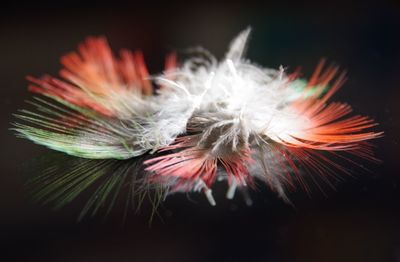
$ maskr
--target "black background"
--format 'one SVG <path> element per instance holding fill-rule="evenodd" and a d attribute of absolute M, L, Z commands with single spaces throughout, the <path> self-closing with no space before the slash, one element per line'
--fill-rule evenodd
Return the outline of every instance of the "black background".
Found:
<path fill-rule="evenodd" d="M 323 1 L 305 4 L 238 2 L 144 2 L 138 3 L 69 1 L 55 3 L 23 4 L 18 1 L 1 5 L 0 31 L 1 145 L 0 206 L 0 260 L 7 261 L 282 261 L 400 261 L 400 192 L 399 188 L 400 84 L 400 4 L 394 1 L 385 3 Z M 228 202 L 217 192 L 217 207 L 210 207 L 202 196 L 191 195 L 192 202 L 184 195 L 170 197 L 160 210 L 161 218 L 155 218 L 149 227 L 149 208 L 144 208 L 142 213 L 130 216 L 123 225 L 119 208 L 105 220 L 100 216 L 77 223 L 76 218 L 84 199 L 75 202 L 58 212 L 33 203 L 24 186 L 27 171 L 24 163 L 48 151 L 28 141 L 16 139 L 9 129 L 13 119 L 12 114 L 25 105 L 23 101 L 31 96 L 26 89 L 25 75 L 57 74 L 60 68 L 59 57 L 72 49 L 88 35 L 106 35 L 114 50 L 124 47 L 143 50 L 151 72 L 158 72 L 162 69 L 163 57 L 168 51 L 201 44 L 219 57 L 223 56 L 229 42 L 236 34 L 249 25 L 253 28 L 248 54 L 249 58 L 259 64 L 275 68 L 282 65 L 294 68 L 301 65 L 305 76 L 309 76 L 321 56 L 339 64 L 349 72 L 349 79 L 334 99 L 351 103 L 356 112 L 369 115 L 381 124 L 376 130 L 385 130 L 385 137 L 376 141 L 378 157 L 384 161 L 381 165 L 369 165 L 371 173 L 349 178 L 337 185 L 336 190 L 328 190 L 325 196 L 314 189 L 311 199 L 301 192 L 290 195 L 297 208 L 286 205 L 265 189 L 253 194 L 255 205 L 246 207 L 240 197 Z"/>

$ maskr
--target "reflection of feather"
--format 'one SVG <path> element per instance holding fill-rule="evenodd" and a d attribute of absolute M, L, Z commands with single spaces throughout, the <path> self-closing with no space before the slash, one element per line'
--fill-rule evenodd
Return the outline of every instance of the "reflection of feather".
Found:
<path fill-rule="evenodd" d="M 287 74 L 283 68 L 277 70 L 260 67 L 245 59 L 244 54 L 250 30 L 246 29 L 234 40 L 224 59 L 219 62 L 203 48 L 192 49 L 193 56 L 178 65 L 174 54 L 167 56 L 164 74 L 153 77 L 155 87 L 151 81 L 140 52 L 121 51 L 121 58 L 115 58 L 104 38 L 90 38 L 79 47 L 79 53 L 72 53 L 62 58 L 64 68 L 60 74 L 63 80 L 47 76 L 40 79 L 30 78 L 32 91 L 45 95 L 48 99 L 36 98 L 33 104 L 37 107 L 35 112 L 23 110 L 16 116 L 28 124 L 15 124 L 15 130 L 23 137 L 56 150 L 75 156 L 93 159 L 126 159 L 159 152 L 144 162 L 146 175 L 143 184 L 157 185 L 166 189 L 168 193 L 198 191 L 204 191 L 211 204 L 216 204 L 210 190 L 216 180 L 227 180 L 230 186 L 226 197 L 232 198 L 236 187 L 243 189 L 255 185 L 255 178 L 264 182 L 283 199 L 288 201 L 287 189 L 296 189 L 296 181 L 307 191 L 307 177 L 318 177 L 329 184 L 329 177 L 336 177 L 339 171 L 347 174 L 347 170 L 330 156 L 353 162 L 351 154 L 370 160 L 375 160 L 367 140 L 379 137 L 382 133 L 363 131 L 376 125 L 371 119 L 361 116 L 348 117 L 352 110 L 348 104 L 327 102 L 346 80 L 344 73 L 338 74 L 338 68 L 321 62 L 309 80 L 299 79 L 297 73 Z M 117 168 L 114 172 L 109 172 L 109 181 L 98 188 L 101 195 L 109 194 L 109 188 L 118 185 L 126 177 L 127 170 Z M 75 188 L 73 192 L 81 192 L 82 184 L 70 185 L 66 182 L 57 186 L 61 198 L 64 187 Z M 76 176 L 84 178 L 93 171 L 84 169 Z"/>
<path fill-rule="evenodd" d="M 148 199 L 151 203 L 155 211 L 163 195 L 163 189 L 155 184 L 146 183 L 143 170 L 143 161 L 149 156 L 143 156 L 134 158 L 127 160 L 103 159 L 89 159 L 73 157 L 67 155 L 53 154 L 49 154 L 36 160 L 34 165 L 40 173 L 29 179 L 29 187 L 33 190 L 35 200 L 46 204 L 55 203 L 55 208 L 60 208 L 72 201 L 84 192 L 92 192 L 91 196 L 84 207 L 81 213 L 80 218 L 88 214 L 95 215 L 99 210 L 99 208 L 106 208 L 106 214 L 108 214 L 118 199 L 125 198 L 126 213 L 131 208 L 136 209 L 140 208 L 144 199 Z"/>

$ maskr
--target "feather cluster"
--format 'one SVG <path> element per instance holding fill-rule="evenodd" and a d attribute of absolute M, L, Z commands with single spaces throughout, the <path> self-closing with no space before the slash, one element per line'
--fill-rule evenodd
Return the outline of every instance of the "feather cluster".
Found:
<path fill-rule="evenodd" d="M 143 163 L 145 183 L 157 185 L 164 189 L 166 193 L 203 191 L 211 204 L 216 205 L 211 190 L 216 181 L 226 181 L 230 185 L 226 197 L 233 198 L 236 188 L 244 190 L 249 187 L 254 187 L 257 181 L 264 182 L 283 199 L 289 202 L 286 191 L 301 187 L 308 191 L 307 176 L 320 178 L 329 183 L 329 177 L 336 177 L 339 172 L 348 173 L 348 169 L 333 159 L 340 158 L 350 163 L 354 162 L 348 154 L 371 160 L 375 160 L 368 140 L 379 137 L 383 133 L 366 130 L 376 125 L 370 118 L 363 116 L 349 116 L 352 110 L 348 104 L 328 101 L 345 81 L 345 74 L 340 72 L 336 66 L 326 66 L 324 61 L 320 62 L 310 79 L 301 79 L 298 72 L 287 73 L 282 67 L 276 70 L 259 66 L 246 59 L 244 53 L 250 29 L 239 34 L 232 42 L 224 58 L 220 62 L 205 49 L 197 48 L 189 59 L 178 62 L 175 53 L 166 56 L 164 73 L 157 75 L 149 75 L 141 52 L 121 51 L 119 58 L 115 57 L 104 38 L 89 38 L 75 51 L 60 59 L 64 67 L 60 73 L 60 79 L 48 76 L 37 79 L 30 76 L 30 90 L 47 98 L 36 97 L 32 103 L 37 109 L 33 111 L 24 110 L 16 116 L 24 122 L 15 124 L 15 129 L 21 137 L 27 138 L 37 143 L 73 156 L 91 159 L 111 159 L 124 160 L 148 156 Z"/>

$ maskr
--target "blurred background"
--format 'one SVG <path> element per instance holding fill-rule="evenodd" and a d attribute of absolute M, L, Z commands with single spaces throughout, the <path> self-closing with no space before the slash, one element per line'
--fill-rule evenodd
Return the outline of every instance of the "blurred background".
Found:
<path fill-rule="evenodd" d="M 400 152 L 399 148 L 400 132 L 400 7 L 399 1 L 385 2 L 322 1 L 306 4 L 290 4 L 274 1 L 261 4 L 253 1 L 233 2 L 171 2 L 157 3 L 152 1 L 126 4 L 118 1 L 104 2 L 64 1 L 25 4 L 14 2 L 1 4 L 0 31 L 1 140 L 0 211 L 0 261 L 274 261 L 400 261 Z M 72 50 L 86 37 L 92 35 L 105 35 L 116 52 L 119 48 L 142 49 L 151 72 L 159 72 L 163 67 L 163 57 L 167 52 L 201 44 L 218 57 L 222 57 L 231 39 L 248 25 L 253 28 L 248 51 L 248 58 L 260 65 L 276 68 L 282 65 L 292 69 L 300 65 L 305 76 L 309 76 L 322 56 L 348 70 L 349 80 L 333 99 L 349 102 L 357 113 L 368 115 L 381 124 L 375 129 L 385 131 L 385 137 L 376 141 L 376 154 L 384 162 L 380 165 L 367 165 L 371 172 L 348 177 L 333 190 L 326 191 L 326 196 L 315 189 L 310 198 L 302 192 L 290 194 L 296 208 L 285 204 L 265 188 L 253 194 L 254 205 L 248 208 L 240 197 L 228 202 L 217 192 L 217 207 L 211 207 L 202 196 L 171 196 L 160 208 L 160 215 L 149 225 L 149 207 L 145 207 L 140 214 L 130 215 L 123 224 L 119 208 L 106 219 L 101 216 L 87 219 L 77 224 L 76 219 L 85 199 L 78 200 L 60 211 L 54 211 L 49 207 L 33 203 L 24 185 L 30 172 L 28 161 L 49 151 L 28 141 L 17 139 L 9 129 L 15 112 L 25 106 L 25 100 L 32 96 L 27 91 L 26 75 L 38 76 L 47 73 L 55 76 L 60 68 L 59 57 Z"/>

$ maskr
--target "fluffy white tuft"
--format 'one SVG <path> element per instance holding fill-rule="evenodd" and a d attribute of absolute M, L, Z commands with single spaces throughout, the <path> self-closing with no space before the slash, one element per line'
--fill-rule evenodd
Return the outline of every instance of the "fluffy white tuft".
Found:
<path fill-rule="evenodd" d="M 215 58 L 205 58 L 201 56 L 190 58 L 180 67 L 175 70 L 157 78 L 158 83 L 164 87 L 159 93 L 160 112 L 156 114 L 157 119 L 152 127 L 155 130 L 161 130 L 160 137 L 161 144 L 165 145 L 173 141 L 176 136 L 186 131 L 186 126 L 190 119 L 196 120 L 198 115 L 210 119 L 214 119 L 215 124 L 208 127 L 204 132 L 203 137 L 211 134 L 213 129 L 227 126 L 225 134 L 220 136 L 214 143 L 213 151 L 218 151 L 218 147 L 231 141 L 233 149 L 237 146 L 238 134 L 247 138 L 250 134 L 265 135 L 274 140 L 279 140 L 283 137 L 290 140 L 289 135 L 299 126 L 304 127 L 306 120 L 300 117 L 295 112 L 291 112 L 286 106 L 290 98 L 297 94 L 294 89 L 288 88 L 289 80 L 283 69 L 275 70 L 260 67 L 243 58 L 250 29 L 246 29 L 233 40 L 223 61 L 217 62 Z"/>

